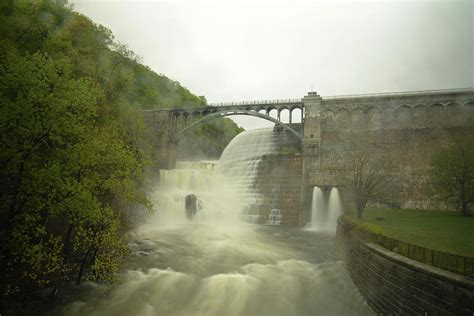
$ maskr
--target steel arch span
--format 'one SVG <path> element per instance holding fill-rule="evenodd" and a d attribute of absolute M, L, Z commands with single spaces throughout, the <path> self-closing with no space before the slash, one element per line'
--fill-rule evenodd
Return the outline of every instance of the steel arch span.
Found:
<path fill-rule="evenodd" d="M 268 115 L 260 113 L 255 111 L 249 110 L 230 110 L 226 111 L 222 111 L 209 114 L 198 120 L 188 125 L 183 129 L 176 134 L 173 141 L 177 142 L 190 130 L 200 125 L 219 117 L 222 117 L 238 115 L 242 115 L 258 117 L 274 123 L 289 131 L 301 140 L 303 139 L 303 135 L 291 127 L 274 118 L 273 118 Z"/>

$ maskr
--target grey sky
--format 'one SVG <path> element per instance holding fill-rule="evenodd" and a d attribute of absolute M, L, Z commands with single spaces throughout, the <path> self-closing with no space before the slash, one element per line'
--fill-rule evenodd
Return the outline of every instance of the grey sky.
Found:
<path fill-rule="evenodd" d="M 313 87 L 322 96 L 331 95 L 470 87 L 474 86 L 474 11 L 474 1 L 249 1 L 182 1 L 105 1 L 75 0 L 75 9 L 111 29 L 118 40 L 126 44 L 143 58 L 143 62 L 154 70 L 180 82 L 196 95 L 205 95 L 210 102 L 289 98 L 301 98 Z M 232 118 L 246 128 L 273 125 L 260 119 L 245 117 Z"/>

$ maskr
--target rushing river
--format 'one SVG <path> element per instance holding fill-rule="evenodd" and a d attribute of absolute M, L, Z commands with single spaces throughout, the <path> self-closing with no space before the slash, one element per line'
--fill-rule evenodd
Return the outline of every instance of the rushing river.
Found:
<path fill-rule="evenodd" d="M 254 190 L 253 181 L 262 155 L 277 152 L 279 143 L 288 146 L 289 142 L 277 135 L 270 129 L 245 132 L 236 137 L 226 149 L 215 170 L 212 165 L 203 163 L 181 164 L 181 169 L 161 171 L 159 184 L 152 195 L 157 212 L 137 229 L 129 245 L 133 254 L 124 262 L 118 285 L 109 290 L 97 284 L 87 283 L 77 289 L 82 289 L 82 294 L 74 293 L 72 301 L 63 311 L 65 315 L 204 315 L 208 316 L 247 315 L 338 315 L 372 315 L 371 311 L 350 278 L 338 253 L 334 233 L 311 231 L 302 228 L 258 225 L 247 223 L 259 214 L 242 213 L 251 204 L 258 204 L 263 198 Z M 190 220 L 186 214 L 186 201 L 191 193 L 195 196 L 196 215 Z"/>
<path fill-rule="evenodd" d="M 67 314 L 75 315 L 371 315 L 371 311 L 352 282 L 339 257 L 334 236 L 300 229 L 250 225 L 224 226 L 200 224 L 189 224 L 176 227 L 154 229 L 149 226 L 131 246 L 135 253 L 126 263 L 121 283 L 104 297 L 99 297 L 100 289 L 89 292 L 88 304 L 77 302 L 68 307 Z"/>

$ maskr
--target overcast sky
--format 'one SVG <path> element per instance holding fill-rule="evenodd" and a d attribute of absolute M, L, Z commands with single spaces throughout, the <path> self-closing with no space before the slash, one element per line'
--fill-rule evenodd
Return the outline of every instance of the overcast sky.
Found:
<path fill-rule="evenodd" d="M 88 16 L 96 22 L 110 28 L 119 41 L 126 44 L 154 70 L 178 81 L 196 95 L 204 95 L 211 102 L 290 98 L 302 98 L 312 88 L 322 96 L 348 94 L 474 87 L 474 1 L 269 1 L 244 0 L 194 1 L 175 0 L 163 1 L 121 1 L 73 0 L 75 10 Z M 235 119 L 239 125 L 249 128 L 273 125 L 257 118 L 242 117 Z"/>

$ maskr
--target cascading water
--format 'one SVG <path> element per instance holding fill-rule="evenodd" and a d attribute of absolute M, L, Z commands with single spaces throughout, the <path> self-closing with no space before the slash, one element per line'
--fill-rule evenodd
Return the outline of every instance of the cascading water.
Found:
<path fill-rule="evenodd" d="M 309 228 L 312 230 L 320 230 L 325 227 L 326 219 L 326 207 L 324 199 L 322 190 L 318 187 L 314 187 L 312 197 L 312 208 L 310 226 Z"/>
<path fill-rule="evenodd" d="M 277 209 L 272 209 L 269 216 L 268 220 L 266 224 L 271 225 L 280 225 L 282 216 L 281 214 L 281 210 Z"/>
<path fill-rule="evenodd" d="M 250 225 L 237 219 L 243 207 L 259 203 L 259 194 L 254 191 L 255 171 L 262 153 L 267 150 L 275 150 L 267 132 L 253 131 L 255 143 L 248 143 L 249 137 L 240 136 L 242 143 L 235 148 L 228 148 L 216 168 L 220 172 L 211 172 L 208 168 L 195 163 L 191 166 L 205 169 L 190 169 L 191 164 L 179 164 L 182 169 L 161 171 L 160 182 L 153 196 L 156 212 L 149 221 L 135 232 L 129 246 L 133 254 L 123 264 L 119 284 L 110 290 L 101 284 L 86 283 L 78 287 L 75 301 L 66 305 L 60 313 L 68 316 L 85 315 L 143 316 L 158 315 L 372 315 L 371 311 L 352 282 L 339 257 L 333 237 L 290 227 L 275 228 L 271 226 Z M 186 220 L 185 199 L 191 194 L 201 201 L 202 207 L 193 220 Z M 274 209 L 271 213 L 270 223 L 277 223 L 281 220 L 279 210 Z M 238 192 L 229 179 L 237 181 Z"/>
<path fill-rule="evenodd" d="M 336 232 L 337 222 L 337 218 L 343 213 L 342 211 L 341 200 L 339 195 L 339 191 L 337 187 L 333 187 L 331 190 L 329 197 L 328 208 L 328 217 L 327 226 L 328 224 L 327 230 L 332 232 L 334 233 Z"/>
<path fill-rule="evenodd" d="M 152 225 L 181 225 L 187 221 L 185 209 L 186 197 L 192 195 L 196 196 L 199 209 L 194 220 L 198 222 L 209 221 L 233 222 L 238 218 L 242 204 L 240 199 L 234 192 L 232 186 L 229 185 L 222 176 L 211 171 L 213 168 L 211 163 L 182 162 L 177 165 L 181 169 L 165 170 L 160 170 L 160 181 L 153 197 L 153 201 L 157 211 L 153 218 Z M 203 169 L 191 169 L 195 167 Z"/>
<path fill-rule="evenodd" d="M 264 156 L 278 154 L 284 148 L 295 148 L 298 144 L 298 140 L 292 135 L 284 131 L 276 131 L 270 128 L 246 131 L 236 136 L 229 144 L 224 151 L 220 160 L 216 168 L 216 172 L 225 176 L 233 185 L 236 192 L 242 200 L 244 207 L 240 217 L 245 221 L 252 223 L 261 223 L 262 219 L 261 210 L 266 201 L 272 210 L 269 216 L 269 224 L 276 225 L 280 224 L 281 215 L 278 210 L 272 204 L 272 202 L 268 203 L 264 198 L 273 198 L 272 196 L 264 197 L 258 190 L 257 186 L 259 170 L 263 167 L 261 164 Z M 275 187 L 272 191 L 278 191 Z"/>
<path fill-rule="evenodd" d="M 335 233 L 337 225 L 337 219 L 342 213 L 342 208 L 338 189 L 335 187 L 332 188 L 330 192 L 328 201 L 326 201 L 325 197 L 322 190 L 318 187 L 313 187 L 312 205 L 311 220 L 308 229 L 316 231 L 325 231 Z"/>

